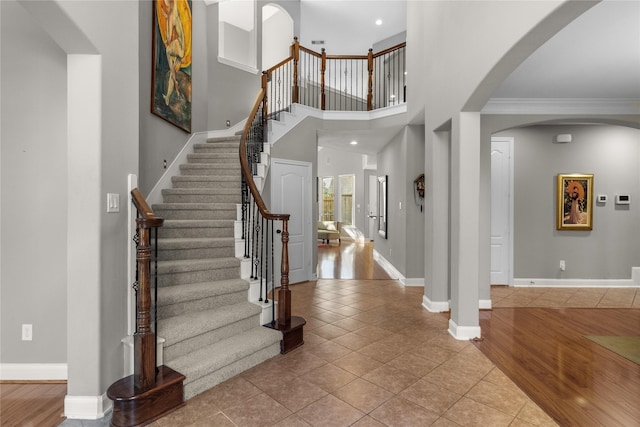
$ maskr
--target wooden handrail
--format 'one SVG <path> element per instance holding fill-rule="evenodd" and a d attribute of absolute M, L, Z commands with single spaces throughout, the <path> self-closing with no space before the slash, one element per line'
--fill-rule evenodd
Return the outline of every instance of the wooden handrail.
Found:
<path fill-rule="evenodd" d="M 246 145 L 248 136 L 253 122 L 266 94 L 264 87 L 259 93 L 245 125 L 241 139 L 239 154 L 240 158 L 242 173 L 261 214 L 266 220 L 289 220 L 290 216 L 289 214 L 274 214 L 269 211 L 258 190 L 252 175 L 248 162 Z"/>
<path fill-rule="evenodd" d="M 392 52 L 401 48 L 406 47 L 406 42 L 404 42 L 379 52 L 373 54 L 373 57 L 376 58 Z"/>
<path fill-rule="evenodd" d="M 140 218 L 145 221 L 140 224 L 147 228 L 160 227 L 163 225 L 164 219 L 156 216 L 144 197 L 138 189 L 139 188 L 135 188 L 131 191 L 132 199 L 133 203 L 140 215 Z"/>

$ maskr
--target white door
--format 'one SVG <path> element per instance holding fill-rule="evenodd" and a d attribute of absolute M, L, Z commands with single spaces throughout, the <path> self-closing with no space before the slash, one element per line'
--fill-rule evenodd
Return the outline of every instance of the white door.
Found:
<path fill-rule="evenodd" d="M 311 163 L 273 158 L 271 162 L 271 191 L 272 205 L 270 209 L 272 213 L 287 213 L 291 216 L 288 223 L 289 241 L 288 245 L 289 265 L 289 283 L 296 283 L 311 280 L 312 230 L 312 206 Z M 281 245 L 277 243 L 276 247 L 279 256 Z M 275 225 L 276 229 L 281 229 L 281 223 Z M 275 267 L 279 270 L 279 264 Z M 281 240 L 276 238 L 277 242 Z"/>
<path fill-rule="evenodd" d="M 376 176 L 372 175 L 369 178 L 368 201 L 368 237 L 372 242 L 374 239 L 374 237 L 377 233 L 377 228 L 378 202 L 377 198 L 378 190 L 378 181 Z"/>
<path fill-rule="evenodd" d="M 512 220 L 513 216 L 512 203 L 513 169 L 512 155 L 513 147 L 513 138 L 503 138 L 493 137 L 491 151 L 491 279 L 491 284 L 497 284 L 510 285 L 512 274 Z"/>

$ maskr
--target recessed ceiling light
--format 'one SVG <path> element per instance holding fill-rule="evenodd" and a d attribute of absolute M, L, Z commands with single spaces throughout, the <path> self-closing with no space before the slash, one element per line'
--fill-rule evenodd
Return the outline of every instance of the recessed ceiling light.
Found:
<path fill-rule="evenodd" d="M 382 25 L 382 21 L 381 19 L 377 19 L 375 22 L 375 24 L 379 26 Z"/>
<path fill-rule="evenodd" d="M 350 142 L 350 145 L 357 145 L 358 143 L 358 141 L 354 140 Z"/>

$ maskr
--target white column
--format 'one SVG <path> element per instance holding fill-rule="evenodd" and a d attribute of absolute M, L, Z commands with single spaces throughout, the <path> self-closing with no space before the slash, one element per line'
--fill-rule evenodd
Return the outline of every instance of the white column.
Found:
<path fill-rule="evenodd" d="M 451 174 L 451 318 L 449 324 L 449 331 L 452 336 L 461 340 L 480 337 L 478 291 L 479 287 L 480 219 L 479 213 L 480 205 L 480 114 L 476 112 L 462 112 L 452 120 Z"/>

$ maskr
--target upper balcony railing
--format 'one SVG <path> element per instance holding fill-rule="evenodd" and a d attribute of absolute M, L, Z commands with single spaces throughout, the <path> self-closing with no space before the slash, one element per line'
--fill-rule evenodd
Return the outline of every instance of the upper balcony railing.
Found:
<path fill-rule="evenodd" d="M 374 54 L 371 48 L 367 55 L 328 55 L 324 49 L 319 53 L 301 46 L 296 38 L 290 50 L 290 56 L 264 72 L 263 85 L 266 94 L 265 113 L 268 118 L 278 119 L 281 112 L 290 110 L 292 102 L 323 110 L 346 111 L 369 111 L 406 102 L 406 42 Z"/>

